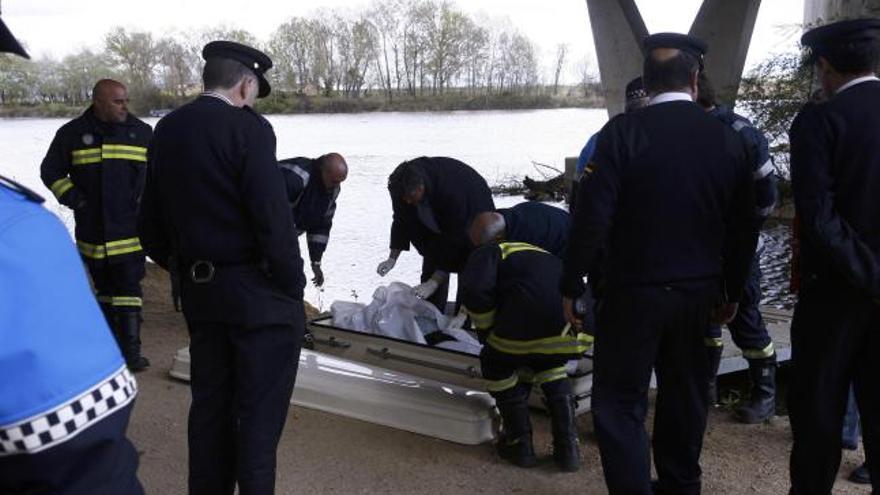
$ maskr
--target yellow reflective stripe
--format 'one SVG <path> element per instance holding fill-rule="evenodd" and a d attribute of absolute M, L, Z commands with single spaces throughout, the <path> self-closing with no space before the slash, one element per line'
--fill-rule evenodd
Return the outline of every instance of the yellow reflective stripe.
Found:
<path fill-rule="evenodd" d="M 106 247 L 107 255 L 112 256 L 141 251 L 142 249 L 138 236 L 133 238 L 125 239 L 115 241 L 107 242 Z"/>
<path fill-rule="evenodd" d="M 114 152 L 128 152 L 133 154 L 146 155 L 147 151 L 146 147 L 126 145 L 114 144 L 103 144 L 102 149 L 105 153 L 109 151 Z"/>
<path fill-rule="evenodd" d="M 706 337 L 705 336 L 704 341 L 705 346 L 710 347 L 723 347 L 723 339 L 719 337 L 718 338 Z"/>
<path fill-rule="evenodd" d="M 136 307 L 142 307 L 143 303 L 142 298 L 130 296 L 98 296 L 97 299 L 99 303 L 110 304 L 113 306 Z"/>
<path fill-rule="evenodd" d="M 146 156 L 118 153 L 107 153 L 102 156 L 102 159 L 116 159 L 134 161 L 145 162 L 147 161 Z"/>
<path fill-rule="evenodd" d="M 81 165 L 101 162 L 102 149 L 97 147 L 91 148 L 73 150 L 71 154 L 72 156 L 71 160 L 73 165 Z"/>
<path fill-rule="evenodd" d="M 593 338 L 582 332 L 575 337 L 566 335 L 530 340 L 512 340 L 503 338 L 491 333 L 487 339 L 487 343 L 500 352 L 517 355 L 534 354 L 544 354 L 548 355 L 563 354 L 582 354 L 590 348 Z"/>
<path fill-rule="evenodd" d="M 56 198 L 60 199 L 67 191 L 74 187 L 73 183 L 69 177 L 65 177 L 52 183 L 50 189 Z"/>
<path fill-rule="evenodd" d="M 510 377 L 502 380 L 491 380 L 487 381 L 486 387 L 488 391 L 493 392 L 500 392 L 516 386 L 518 382 L 518 378 L 516 374 L 515 374 Z"/>
<path fill-rule="evenodd" d="M 562 367 L 555 368 L 543 371 L 534 375 L 534 379 L 533 382 L 537 385 L 554 381 L 565 379 L 568 377 L 564 366 Z"/>
<path fill-rule="evenodd" d="M 106 248 L 102 245 L 96 245 L 77 240 L 76 244 L 79 251 L 82 256 L 93 259 L 104 259 L 107 255 Z"/>
<path fill-rule="evenodd" d="M 83 157 L 75 158 L 71 161 L 73 165 L 83 165 L 97 163 L 102 163 L 102 156 L 95 156 L 93 157 Z"/>
<path fill-rule="evenodd" d="M 771 341 L 765 348 L 757 350 L 753 349 L 743 349 L 743 357 L 747 359 L 763 359 L 771 357 L 775 351 L 773 342 Z"/>
<path fill-rule="evenodd" d="M 536 251 L 546 253 L 548 252 L 531 244 L 521 242 L 505 242 L 498 245 L 501 250 L 502 260 L 505 260 L 509 256 L 517 252 L 524 251 Z"/>
<path fill-rule="evenodd" d="M 495 309 L 486 312 L 478 313 L 465 308 L 474 326 L 479 330 L 484 330 L 490 328 L 494 323 L 496 311 Z"/>
<path fill-rule="evenodd" d="M 118 159 L 136 161 L 146 162 L 147 152 L 147 148 L 138 146 L 111 144 L 106 144 L 102 146 L 102 155 L 103 159 Z"/>

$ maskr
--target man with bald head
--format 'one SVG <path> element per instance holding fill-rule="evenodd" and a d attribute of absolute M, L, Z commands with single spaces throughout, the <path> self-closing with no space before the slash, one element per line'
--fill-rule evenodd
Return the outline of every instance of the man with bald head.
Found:
<path fill-rule="evenodd" d="M 538 247 L 558 257 L 562 257 L 567 246 L 570 223 L 569 214 L 562 209 L 538 202 L 526 201 L 509 208 L 479 213 L 474 219 L 468 232 L 472 245 L 479 246 L 495 241 L 524 242 Z"/>
<path fill-rule="evenodd" d="M 125 85 L 115 80 L 102 79 L 94 86 L 91 105 L 83 114 L 59 129 L 41 165 L 41 179 L 61 203 L 74 211 L 76 245 L 91 275 L 98 301 L 129 367 L 137 372 L 149 366 L 149 361 L 140 355 L 140 332 L 142 293 L 140 283 L 144 275 L 144 255 L 137 232 L 137 216 L 146 173 L 147 147 L 152 135 L 151 127 L 128 112 L 128 93 Z"/>
<path fill-rule="evenodd" d="M 283 160 L 279 162 L 298 235 L 306 234 L 309 254 L 313 275 L 312 281 L 318 288 L 324 284 L 324 276 L 321 266 L 321 261 L 328 242 L 333 219 L 336 209 L 336 200 L 341 190 L 341 183 L 347 179 L 348 165 L 341 154 L 333 152 L 321 156 L 315 159 L 300 157 Z"/>

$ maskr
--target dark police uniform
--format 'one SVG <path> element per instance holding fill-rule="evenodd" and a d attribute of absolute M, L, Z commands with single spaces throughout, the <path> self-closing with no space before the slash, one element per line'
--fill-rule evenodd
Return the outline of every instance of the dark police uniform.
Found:
<path fill-rule="evenodd" d="M 407 251 L 411 243 L 423 257 L 421 281 L 426 282 L 437 269 L 450 273 L 458 273 L 463 267 L 472 248 L 466 230 L 477 213 L 495 210 L 491 191 L 483 177 L 471 167 L 455 159 L 444 157 L 420 157 L 402 164 L 397 168 L 413 165 L 420 167 L 426 177 L 424 199 L 419 206 L 408 205 L 400 198 L 392 197 L 393 218 L 390 241 L 390 249 Z M 448 293 L 448 282 L 443 285 L 428 299 L 443 311 L 445 309 Z"/>
<path fill-rule="evenodd" d="M 248 107 L 240 108 L 207 93 L 163 118 L 156 126 L 141 217 L 141 235 L 148 255 L 163 267 L 179 271 L 183 309 L 190 335 L 192 405 L 189 418 L 189 472 L 190 494 L 232 494 L 237 481 L 241 493 L 273 493 L 275 478 L 275 455 L 293 389 L 304 328 L 303 289 L 305 282 L 293 221 L 275 156 L 276 137 L 269 123 Z M 232 58 L 254 68 L 259 77 L 272 64 L 268 57 L 248 47 L 230 42 L 211 42 L 204 48 L 203 56 Z"/>
<path fill-rule="evenodd" d="M 526 201 L 509 208 L 500 209 L 496 211 L 503 216 L 505 223 L 505 240 L 529 243 L 539 247 L 558 257 L 562 257 L 567 246 L 570 227 L 570 215 L 562 209 L 538 202 Z"/>
<path fill-rule="evenodd" d="M 568 448 L 577 447 L 572 390 L 564 366 L 568 360 L 580 358 L 592 342 L 592 338 L 584 333 L 574 335 L 567 326 L 561 311 L 562 301 L 556 282 L 561 275 L 562 264 L 559 258 L 536 246 L 521 242 L 490 243 L 474 250 L 460 276 L 461 300 L 477 330 L 483 334 L 485 342 L 480 358 L 483 377 L 488 380 L 488 390 L 495 399 L 504 421 L 504 432 L 499 441 L 499 452 L 505 456 L 505 446 L 517 444 L 526 451 L 518 453 L 519 464 L 530 465 L 534 462 L 527 400 L 533 385 L 540 385 L 545 393 L 553 422 L 554 450 L 558 457 Z M 577 469 L 569 464 L 568 469 Z"/>
<path fill-rule="evenodd" d="M 880 190 L 880 145 L 876 139 L 880 130 L 880 81 L 872 77 L 837 92 L 824 103 L 804 107 L 793 122 L 790 132 L 791 152 L 791 173 L 797 214 L 800 221 L 800 270 L 802 279 L 792 325 L 792 375 L 789 404 L 794 442 L 791 458 L 792 494 L 830 494 L 838 470 L 841 452 L 841 432 L 850 382 L 854 385 L 858 408 L 861 413 L 867 464 L 875 493 L 880 492 L 880 342 L 880 218 L 877 212 L 877 195 Z M 880 19 L 844 21 L 808 31 L 801 41 L 817 55 L 826 56 L 844 43 L 876 43 L 880 32 Z"/>
<path fill-rule="evenodd" d="M 776 357 L 773 342 L 768 332 L 759 308 L 761 297 L 761 281 L 760 256 L 762 249 L 760 241 L 753 261 L 737 314 L 727 326 L 735 343 L 742 351 L 749 364 L 751 384 L 750 403 L 737 411 L 739 418 L 746 422 L 758 422 L 766 419 L 767 415 L 773 413 L 775 401 L 775 373 Z M 718 105 L 708 113 L 739 133 L 749 147 L 753 165 L 753 178 L 755 182 L 755 213 L 756 227 L 759 231 L 772 211 L 778 199 L 777 181 L 766 137 L 747 119 L 733 112 L 729 107 Z M 708 331 L 706 343 L 714 353 L 716 362 L 720 362 L 722 347 L 721 328 L 713 325 Z M 716 371 L 718 364 L 712 363 Z"/>
<path fill-rule="evenodd" d="M 150 126 L 131 115 L 121 124 L 100 122 L 91 107 L 80 116 L 59 129 L 41 165 L 41 178 L 60 203 L 74 210 L 76 244 L 92 278 L 99 302 L 130 366 L 137 370 L 147 364 L 140 355 L 140 314 L 142 306 L 142 290 L 140 284 L 145 274 L 144 255 L 137 233 L 137 215 L 146 172 L 147 148 L 152 132 Z"/>
<path fill-rule="evenodd" d="M 320 262 L 329 241 L 329 236 L 336 209 L 336 200 L 341 190 L 338 186 L 328 192 L 321 178 L 321 173 L 317 160 L 301 157 L 279 161 L 279 166 L 283 175 L 285 187 L 291 207 L 297 235 L 306 234 L 309 256 L 312 263 Z"/>
<path fill-rule="evenodd" d="M 647 393 L 652 371 L 656 371 L 658 386 L 653 444 L 658 477 L 657 493 L 700 493 L 699 459 L 708 406 L 706 382 L 709 372 L 704 343 L 706 324 L 714 307 L 724 300 L 738 302 L 756 246 L 752 171 L 743 140 L 731 129 L 708 115 L 687 96 L 666 93 L 654 97 L 647 108 L 614 117 L 600 132 L 592 174 L 580 183 L 579 203 L 575 213 L 561 287 L 563 295 L 573 298 L 580 294 L 583 275 L 596 269 L 601 260 L 605 287 L 600 296 L 594 357 L 593 413 L 606 482 L 611 493 L 652 494 L 647 435 L 644 425 L 647 408 Z M 698 40 L 683 35 L 659 34 L 646 39 L 646 50 L 665 46 L 687 50 L 700 58 L 706 47 Z"/>
<path fill-rule="evenodd" d="M 55 216 L 40 206 L 42 197 L 0 176 L 0 274 L 0 373 L 0 468 L 0 494 L 89 495 L 99 493 L 135 495 L 144 493 L 136 476 L 138 455 L 125 432 L 137 392 L 137 382 L 128 369 L 92 294 L 81 263 L 67 231 Z"/>

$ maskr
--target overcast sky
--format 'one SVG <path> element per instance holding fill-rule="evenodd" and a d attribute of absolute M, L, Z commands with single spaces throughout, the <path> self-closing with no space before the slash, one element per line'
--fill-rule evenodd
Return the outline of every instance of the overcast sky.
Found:
<path fill-rule="evenodd" d="M 240 0 L 152 0 L 144 1 L 104 0 L 0 0 L 3 19 L 17 37 L 25 43 L 31 55 L 36 58 L 46 55 L 58 58 L 84 47 L 101 48 L 103 35 L 112 27 L 117 26 L 163 34 L 177 30 L 188 31 L 210 26 L 224 25 L 246 29 L 265 42 L 276 27 L 289 17 L 308 15 L 319 7 L 357 10 L 371 3 L 361 0 L 280 1 Z M 462 9 L 475 14 L 483 13 L 492 17 L 508 17 L 512 24 L 530 36 L 542 49 L 542 61 L 550 65 L 556 45 L 566 42 L 571 48 L 571 67 L 588 55 L 595 59 L 585 0 L 459 0 L 453 2 Z M 763 0 L 759 13 L 747 61 L 747 68 L 762 60 L 768 53 L 794 50 L 800 33 L 794 26 L 803 21 L 803 0 Z M 702 0 L 636 0 L 649 31 L 687 31 Z"/>

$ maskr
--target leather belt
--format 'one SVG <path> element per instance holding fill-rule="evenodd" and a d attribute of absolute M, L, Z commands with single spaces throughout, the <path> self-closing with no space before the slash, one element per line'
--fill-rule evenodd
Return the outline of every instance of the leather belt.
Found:
<path fill-rule="evenodd" d="M 229 262 L 221 262 L 205 260 L 197 260 L 189 264 L 186 272 L 193 283 L 200 284 L 205 284 L 211 282 L 215 275 L 217 268 L 225 267 L 249 265 L 256 265 L 258 262 L 252 259 Z"/>

